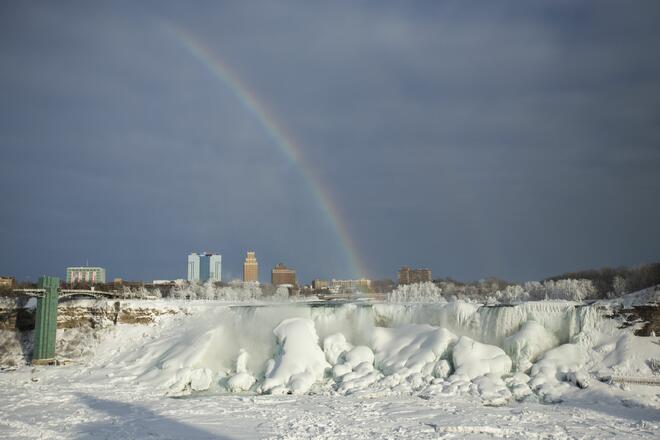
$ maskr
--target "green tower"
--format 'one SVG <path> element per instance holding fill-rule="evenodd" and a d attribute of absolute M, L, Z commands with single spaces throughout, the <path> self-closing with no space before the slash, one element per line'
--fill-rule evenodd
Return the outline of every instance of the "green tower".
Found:
<path fill-rule="evenodd" d="M 39 288 L 45 289 L 44 297 L 38 297 L 37 304 L 35 330 L 34 338 L 33 363 L 49 363 L 54 360 L 57 322 L 58 290 L 60 281 L 58 277 L 41 277 L 39 280 Z"/>

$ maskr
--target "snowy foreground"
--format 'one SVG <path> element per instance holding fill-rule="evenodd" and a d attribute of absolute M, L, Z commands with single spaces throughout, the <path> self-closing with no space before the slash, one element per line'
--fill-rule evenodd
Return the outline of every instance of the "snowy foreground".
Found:
<path fill-rule="evenodd" d="M 559 301 L 529 302 L 510 307 L 489 307 L 458 301 L 440 304 L 364 304 L 322 305 L 294 304 L 231 306 L 214 303 L 163 303 L 144 304 L 173 312 L 157 315 L 151 324 L 115 324 L 94 330 L 95 338 L 80 338 L 81 329 L 65 329 L 57 335 L 65 342 L 89 345 L 90 355 L 76 363 L 55 367 L 23 367 L 0 374 L 0 438 L 361 438 L 529 438 L 558 439 L 657 438 L 660 434 L 660 387 L 654 385 L 660 378 L 660 340 L 656 337 L 638 337 L 608 317 L 611 304 L 602 303 L 589 306 Z"/>

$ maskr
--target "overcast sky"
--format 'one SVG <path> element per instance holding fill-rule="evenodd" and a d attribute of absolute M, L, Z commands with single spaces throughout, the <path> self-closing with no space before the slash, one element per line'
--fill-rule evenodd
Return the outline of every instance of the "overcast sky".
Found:
<path fill-rule="evenodd" d="M 660 261 L 660 1 L 582 1 L 385 2 L 216 2 L 74 2 L 2 1 L 0 14 L 0 274 L 33 279 L 43 274 L 64 275 L 65 266 L 88 264 L 106 267 L 109 278 L 154 279 L 185 277 L 187 253 L 208 250 L 223 254 L 223 278 L 240 277 L 245 250 L 256 250 L 263 281 L 269 281 L 269 269 L 279 261 L 296 268 L 303 282 L 315 277 L 349 277 L 352 271 L 343 247 L 315 198 L 298 164 L 288 160 L 253 113 L 167 30 L 176 27 L 187 31 L 233 69 L 297 142 L 306 165 L 331 196 L 371 278 L 395 278 L 399 265 L 431 267 L 435 276 L 469 280 L 494 275 L 513 280 L 537 279 L 570 270 Z"/>

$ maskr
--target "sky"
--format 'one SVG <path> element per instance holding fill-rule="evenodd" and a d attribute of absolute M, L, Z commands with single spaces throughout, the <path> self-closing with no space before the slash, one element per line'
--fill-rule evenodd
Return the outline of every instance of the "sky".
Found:
<path fill-rule="evenodd" d="M 0 3 L 0 273 L 24 282 L 45 274 L 64 276 L 66 266 L 90 264 L 105 267 L 109 278 L 140 280 L 186 278 L 186 254 L 207 251 L 223 254 L 223 279 L 240 278 L 246 250 L 256 250 L 261 281 L 269 281 L 270 269 L 279 261 L 297 269 L 299 279 L 364 277 L 395 279 L 399 266 L 429 267 L 435 276 L 471 280 L 492 276 L 518 281 L 539 279 L 572 270 L 660 261 L 660 26 L 660 4 L 656 1 L 472 1 L 251 2 L 85 1 L 41 2 L 11 0 Z M 254 112 L 231 84 L 191 50 L 180 35 L 185 35 L 214 60 L 230 70 L 263 113 Z M 298 154 L 293 157 L 263 120 L 266 113 Z"/>

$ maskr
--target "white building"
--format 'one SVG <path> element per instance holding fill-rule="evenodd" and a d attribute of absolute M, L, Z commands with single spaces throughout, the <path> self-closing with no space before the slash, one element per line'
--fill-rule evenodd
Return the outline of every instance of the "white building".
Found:
<path fill-rule="evenodd" d="M 209 281 L 216 282 L 221 282 L 221 255 L 206 252 L 201 254 L 191 253 L 188 257 L 187 277 L 188 281 L 197 283 Z"/>
<path fill-rule="evenodd" d="M 98 267 L 86 267 L 68 267 L 66 270 L 66 282 L 69 284 L 81 283 L 90 284 L 99 284 L 106 283 L 106 272 L 104 268 Z"/>
<path fill-rule="evenodd" d="M 330 286 L 330 290 L 334 292 L 346 292 L 365 291 L 369 291 L 371 284 L 371 280 L 367 279 L 345 280 L 340 280 L 332 279 Z"/>

